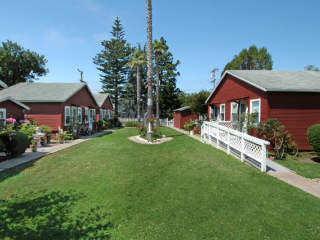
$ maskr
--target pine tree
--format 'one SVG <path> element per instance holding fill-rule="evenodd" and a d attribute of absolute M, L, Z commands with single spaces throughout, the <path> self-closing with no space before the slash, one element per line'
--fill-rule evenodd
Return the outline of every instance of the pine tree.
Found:
<path fill-rule="evenodd" d="M 114 22 L 112 29 L 112 38 L 109 40 L 105 40 L 100 43 L 103 47 L 100 53 L 97 54 L 93 60 L 96 65 L 98 65 L 97 69 L 101 72 L 100 76 L 100 80 L 102 84 L 102 91 L 111 95 L 112 100 L 114 104 L 115 117 L 119 116 L 118 115 L 118 108 L 119 100 L 122 95 L 124 91 L 124 85 L 126 81 L 127 77 L 128 68 L 128 64 L 131 53 L 131 48 L 124 38 L 125 34 L 121 23 L 119 18 L 117 17 Z"/>

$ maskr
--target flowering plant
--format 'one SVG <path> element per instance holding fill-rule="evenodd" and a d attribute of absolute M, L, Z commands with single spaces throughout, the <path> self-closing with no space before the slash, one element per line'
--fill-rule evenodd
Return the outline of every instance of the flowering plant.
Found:
<path fill-rule="evenodd" d="M 30 123 L 30 120 L 26 119 L 22 120 L 19 121 L 20 125 L 22 123 Z"/>
<path fill-rule="evenodd" d="M 6 122 L 10 123 L 14 123 L 12 124 L 16 123 L 16 119 L 12 118 L 8 118 L 7 117 Z"/>

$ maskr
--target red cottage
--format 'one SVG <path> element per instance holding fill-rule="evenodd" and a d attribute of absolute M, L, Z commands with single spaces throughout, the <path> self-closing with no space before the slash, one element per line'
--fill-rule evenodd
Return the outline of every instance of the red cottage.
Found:
<path fill-rule="evenodd" d="M 22 103 L 10 97 L 7 97 L 0 99 L 0 126 L 3 126 L 5 123 L 7 118 L 13 118 L 17 120 L 18 121 L 24 119 L 24 113 L 26 110 L 30 110 L 30 108 Z"/>
<path fill-rule="evenodd" d="M 265 121 L 269 118 L 276 118 L 283 124 L 292 135 L 293 139 L 297 144 L 300 150 L 309 150 L 311 149 L 306 136 L 306 131 L 309 126 L 320 122 L 320 73 L 312 71 L 280 71 L 258 70 L 229 70 L 224 73 L 219 82 L 206 101 L 208 105 L 208 115 L 211 120 L 226 121 L 237 121 L 239 116 L 243 113 L 251 113 L 256 112 L 258 116 L 253 120 L 257 123 L 261 121 Z"/>
<path fill-rule="evenodd" d="M 178 128 L 183 129 L 185 124 L 189 122 L 191 120 L 198 120 L 199 118 L 200 117 L 196 114 L 192 113 L 190 107 L 188 106 L 187 106 L 174 110 L 173 117 L 174 123 L 174 127 Z"/>
<path fill-rule="evenodd" d="M 94 94 L 94 96 L 98 105 L 99 109 L 99 113 L 97 115 L 97 120 L 101 120 L 103 119 L 108 120 L 112 119 L 112 108 L 113 110 L 111 99 L 108 93 L 99 93 L 98 94 Z"/>
<path fill-rule="evenodd" d="M 81 82 L 79 83 L 20 83 L 0 91 L 0 98 L 2 98 L 10 96 L 31 108 L 31 110 L 25 112 L 25 118 L 29 118 L 37 121 L 41 125 L 49 125 L 55 133 L 60 128 L 65 128 L 71 125 L 72 120 L 81 124 L 83 123 L 88 124 L 90 128 L 96 120 L 96 112 L 99 108 L 96 101 L 86 83 Z"/>

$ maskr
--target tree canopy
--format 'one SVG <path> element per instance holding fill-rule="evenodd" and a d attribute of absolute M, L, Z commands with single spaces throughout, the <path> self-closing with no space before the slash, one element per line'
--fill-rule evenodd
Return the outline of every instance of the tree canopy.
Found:
<path fill-rule="evenodd" d="M 8 41 L 2 43 L 0 47 L 0 79 L 4 82 L 9 86 L 22 82 L 33 81 L 37 79 L 38 77 L 46 75 L 48 73 L 48 69 L 46 67 L 47 60 L 46 60 L 44 55 L 39 55 L 38 53 L 28 50 L 26 50 L 21 46 L 14 42 L 8 40 Z"/>
<path fill-rule="evenodd" d="M 315 71 L 319 72 L 320 70 L 319 68 L 314 66 L 315 65 L 307 65 L 305 68 L 306 71 Z"/>
<path fill-rule="evenodd" d="M 273 64 L 272 58 L 270 53 L 269 53 L 265 47 L 258 49 L 254 44 L 247 49 L 243 49 L 238 55 L 235 55 L 233 59 L 228 63 L 226 65 L 221 75 L 227 70 L 272 70 Z"/>
<path fill-rule="evenodd" d="M 118 116 L 118 107 L 119 99 L 122 95 L 124 91 L 124 84 L 125 84 L 129 66 L 128 64 L 132 50 L 130 46 L 124 38 L 125 34 L 121 23 L 119 18 L 117 17 L 114 22 L 112 29 L 112 38 L 109 40 L 105 40 L 101 42 L 103 49 L 94 57 L 93 62 L 98 65 L 97 69 L 101 72 L 100 76 L 100 80 L 102 84 L 102 91 L 110 94 L 112 99 L 115 106 L 115 116 Z"/>

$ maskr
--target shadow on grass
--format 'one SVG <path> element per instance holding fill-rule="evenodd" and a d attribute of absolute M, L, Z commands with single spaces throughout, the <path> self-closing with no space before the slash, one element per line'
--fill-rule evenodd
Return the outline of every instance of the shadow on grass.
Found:
<path fill-rule="evenodd" d="M 72 208 L 78 200 L 85 196 L 74 191 L 64 192 L 59 191 L 51 192 L 44 191 L 39 193 L 30 193 L 26 195 L 17 195 L 8 200 L 0 200 L 0 238 L 3 239 L 111 239 L 111 231 L 115 226 L 109 221 L 110 215 L 105 212 L 103 208 L 96 208 L 92 209 L 88 212 L 82 212 L 75 216 L 72 213 Z"/>
<path fill-rule="evenodd" d="M 23 171 L 27 168 L 33 167 L 35 162 L 40 159 L 36 159 L 36 160 L 28 162 L 12 168 L 11 169 L 5 170 L 2 172 L 0 172 L 0 183 L 8 178 L 12 177 L 17 175 Z"/>

